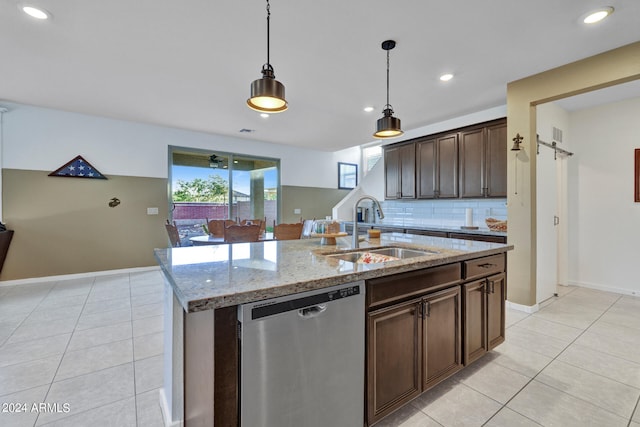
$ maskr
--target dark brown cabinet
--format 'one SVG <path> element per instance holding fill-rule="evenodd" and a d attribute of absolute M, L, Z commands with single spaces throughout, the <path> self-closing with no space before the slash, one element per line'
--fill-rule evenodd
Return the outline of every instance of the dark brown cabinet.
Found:
<path fill-rule="evenodd" d="M 367 366 L 368 390 L 368 421 L 372 423 L 408 402 L 423 392 L 437 384 L 462 368 L 461 339 L 461 300 L 460 285 L 427 295 L 423 298 L 416 299 L 372 312 L 368 314 Z"/>
<path fill-rule="evenodd" d="M 465 366 L 476 360 L 486 353 L 487 349 L 487 301 L 485 288 L 486 280 L 477 280 L 463 285 L 464 293 L 465 327 L 464 358 Z"/>
<path fill-rule="evenodd" d="M 385 199 L 392 199 L 415 198 L 415 143 L 411 143 L 389 147 L 384 150 L 385 184 Z"/>
<path fill-rule="evenodd" d="M 414 300 L 375 311 L 368 314 L 367 371 L 368 419 L 370 423 L 374 422 L 414 398 L 421 393 L 422 383 L 422 341 L 421 337 L 423 325 L 419 310 L 421 305 L 421 300 Z"/>
<path fill-rule="evenodd" d="M 423 300 L 422 312 L 424 320 L 423 328 L 424 332 L 423 344 L 424 352 L 424 374 L 423 391 L 432 387 L 462 368 L 461 339 L 461 293 L 459 285 L 451 288 L 428 295 Z"/>
<path fill-rule="evenodd" d="M 506 273 L 501 273 L 487 278 L 487 283 L 490 289 L 487 290 L 487 314 L 488 344 L 488 351 L 505 341 L 505 312 L 506 288 Z"/>
<path fill-rule="evenodd" d="M 507 193 L 506 185 L 507 161 L 507 128 L 505 119 L 482 126 L 459 132 L 460 178 L 460 197 L 465 198 L 498 197 L 506 197 Z"/>
<path fill-rule="evenodd" d="M 442 198 L 458 198 L 458 134 L 450 134 L 439 137 L 416 142 L 416 158 L 417 172 L 416 176 L 417 198 L 425 199 Z"/>
<path fill-rule="evenodd" d="M 367 417 L 369 424 L 374 423 L 462 368 L 462 335 L 461 292 L 459 284 L 461 280 L 461 269 L 459 264 L 450 264 L 429 269 L 372 280 L 367 282 L 367 300 L 370 311 L 367 316 Z"/>
<path fill-rule="evenodd" d="M 481 234 L 461 233 L 453 232 L 449 232 L 447 237 L 452 238 L 458 239 L 479 241 L 506 244 L 507 240 L 506 236 L 498 236 Z"/>
<path fill-rule="evenodd" d="M 406 230 L 406 233 L 409 234 L 422 235 L 427 236 L 440 237 L 447 238 L 448 236 L 448 232 L 446 231 L 430 230 L 422 230 L 412 229 L 410 230 Z"/>
<path fill-rule="evenodd" d="M 464 338 L 464 362 L 465 366 L 476 360 L 493 348 L 504 341 L 505 333 L 504 327 L 505 321 L 506 280 L 504 255 L 503 254 L 465 262 L 465 278 L 473 280 L 463 284 Z"/>
<path fill-rule="evenodd" d="M 385 199 L 416 198 L 421 199 L 507 197 L 507 130 L 506 119 L 500 119 L 443 133 L 426 136 L 396 145 L 387 146 L 384 150 L 385 172 Z"/>

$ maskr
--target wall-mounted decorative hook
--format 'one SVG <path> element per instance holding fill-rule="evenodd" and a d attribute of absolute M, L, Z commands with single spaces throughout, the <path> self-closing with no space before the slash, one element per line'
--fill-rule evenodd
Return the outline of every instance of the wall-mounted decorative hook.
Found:
<path fill-rule="evenodd" d="M 511 149 L 511 151 L 516 151 L 514 162 L 515 166 L 514 175 L 515 179 L 514 186 L 515 189 L 514 194 L 517 195 L 518 193 L 518 181 L 517 183 L 518 173 L 517 169 L 518 161 L 518 154 L 522 149 L 520 146 L 524 138 L 517 133 L 515 137 L 511 140 L 515 143 Z"/>
<path fill-rule="evenodd" d="M 513 148 L 512 146 L 511 151 L 520 151 L 521 149 L 520 145 L 522 142 L 524 138 L 517 133 L 516 138 L 515 136 L 512 140 L 514 143 Z"/>
<path fill-rule="evenodd" d="M 109 207 L 113 208 L 119 205 L 122 202 L 117 198 L 115 197 L 111 199 L 108 204 L 109 206 Z"/>

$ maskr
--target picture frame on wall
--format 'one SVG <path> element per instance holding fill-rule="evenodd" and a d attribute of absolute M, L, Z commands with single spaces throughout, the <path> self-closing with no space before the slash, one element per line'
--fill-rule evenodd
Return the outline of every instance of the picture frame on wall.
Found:
<path fill-rule="evenodd" d="M 634 160 L 635 158 L 634 177 L 634 202 L 640 202 L 640 149 L 635 149 L 635 153 Z"/>
<path fill-rule="evenodd" d="M 351 189 L 355 188 L 358 184 L 358 166 L 357 164 L 338 162 L 338 189 Z"/>

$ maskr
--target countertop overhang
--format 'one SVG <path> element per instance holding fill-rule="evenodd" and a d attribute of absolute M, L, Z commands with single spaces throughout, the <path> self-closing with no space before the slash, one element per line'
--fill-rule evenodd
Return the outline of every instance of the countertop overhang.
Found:
<path fill-rule="evenodd" d="M 513 249 L 513 245 L 395 233 L 382 233 L 381 238 L 360 241 L 360 249 L 364 250 L 384 246 L 392 246 L 422 249 L 438 252 L 429 255 L 377 264 L 359 264 L 328 257 L 327 254 L 352 250 L 351 236 L 337 238 L 337 245 L 321 245 L 319 238 L 283 241 L 272 241 L 177 248 L 155 249 L 155 256 L 178 301 L 187 313 L 202 311 L 251 302 L 362 280 L 379 277 L 501 253 Z"/>

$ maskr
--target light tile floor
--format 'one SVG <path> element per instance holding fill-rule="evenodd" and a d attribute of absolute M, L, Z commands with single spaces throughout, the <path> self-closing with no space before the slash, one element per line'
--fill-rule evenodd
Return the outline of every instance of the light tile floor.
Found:
<path fill-rule="evenodd" d="M 0 426 L 135 426 L 146 427 L 163 426 L 158 393 L 162 383 L 163 329 L 162 278 L 159 270 L 0 288 Z M 640 427 L 640 298 L 574 287 L 559 287 L 560 296 L 544 303 L 540 311 L 532 315 L 512 310 L 507 311 L 507 341 L 480 360 L 378 423 L 380 427 L 480 426 L 615 426 Z"/>
<path fill-rule="evenodd" d="M 0 415 L 0 426 L 78 426 L 147 427 L 164 426 L 159 403 L 159 389 L 162 385 L 163 339 L 163 281 L 160 271 L 152 271 L 5 287 L 0 287 Z"/>

